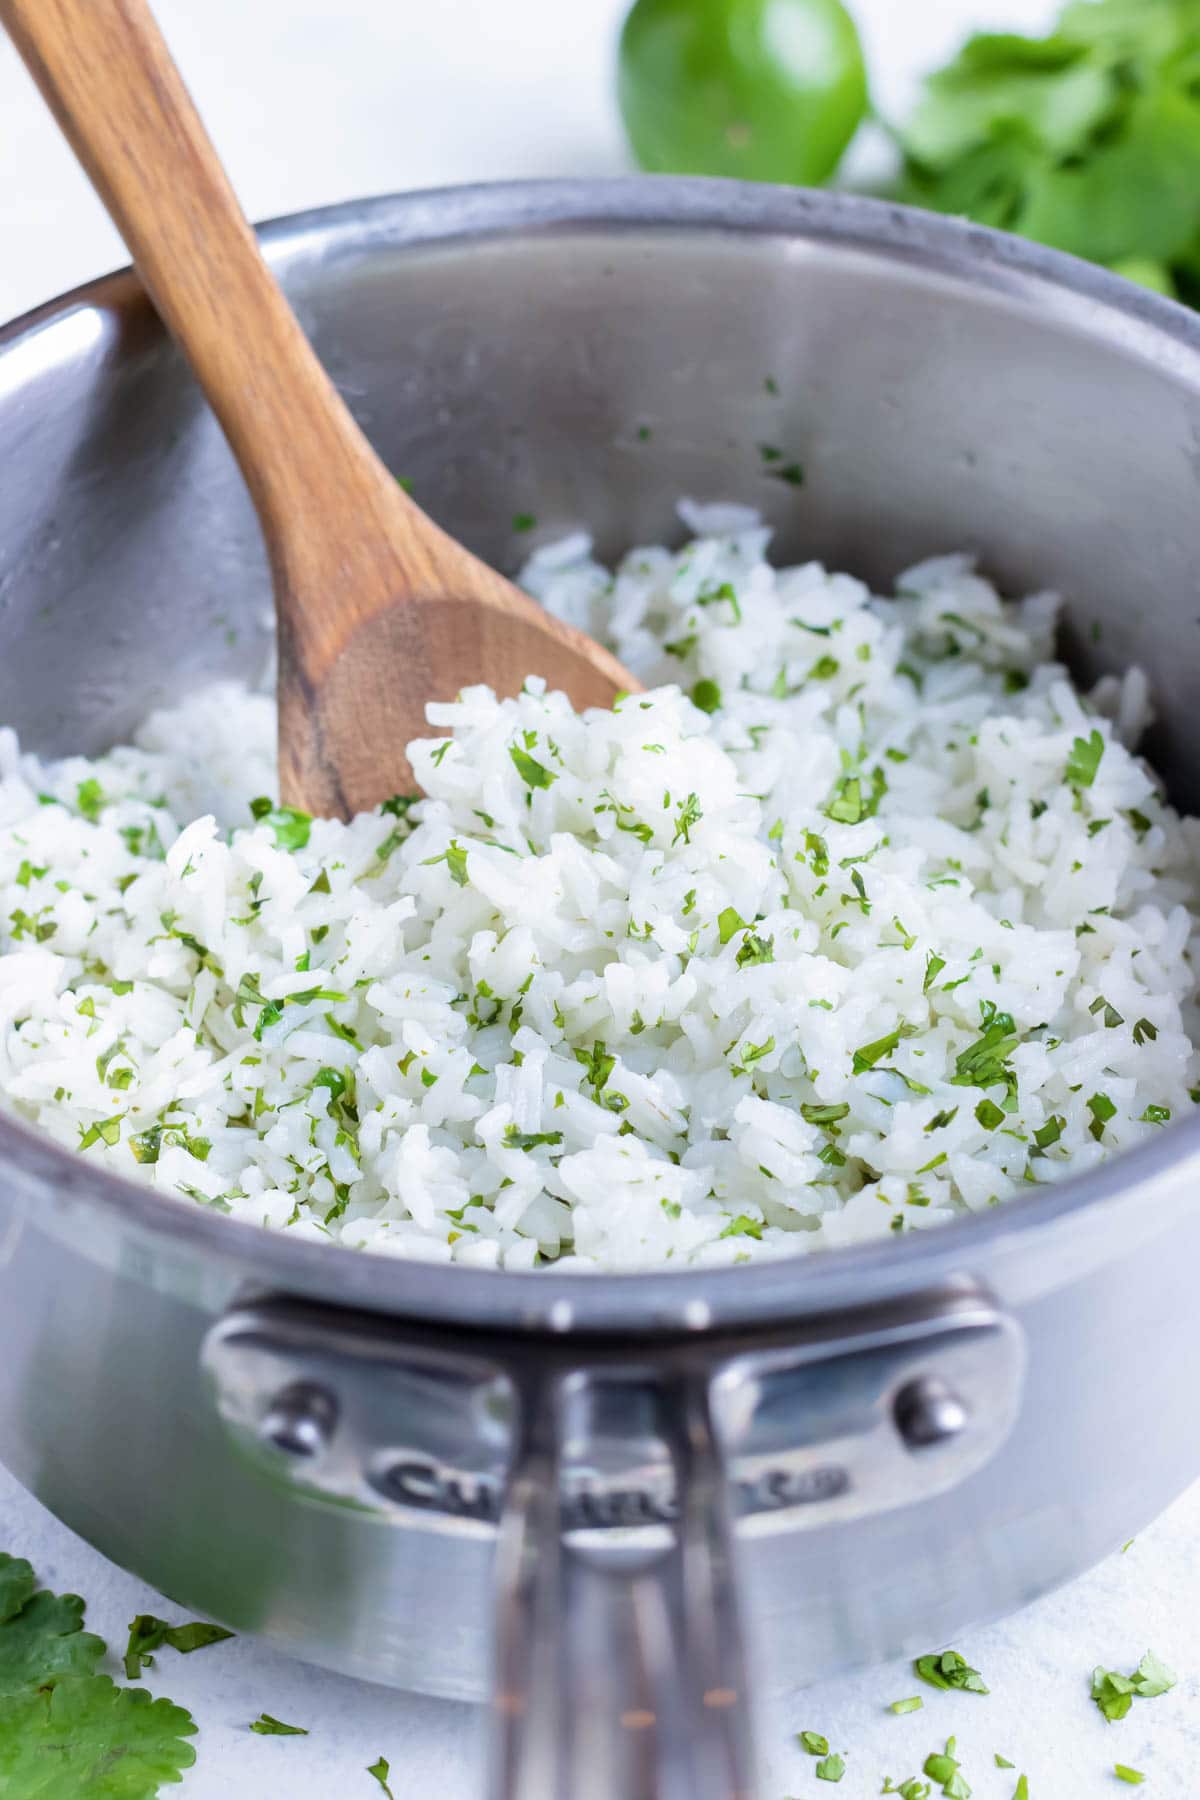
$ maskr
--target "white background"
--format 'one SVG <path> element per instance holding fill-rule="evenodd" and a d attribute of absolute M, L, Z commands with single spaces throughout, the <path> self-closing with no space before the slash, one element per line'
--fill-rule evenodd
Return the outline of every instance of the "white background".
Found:
<path fill-rule="evenodd" d="M 159 0 L 158 13 L 251 216 L 263 217 L 356 195 L 445 182 L 507 176 L 603 174 L 627 166 L 611 90 L 612 51 L 622 0 Z M 923 1713 L 896 1719 L 886 1704 L 915 1690 L 906 1666 L 833 1682 L 768 1710 L 762 1721 L 763 1800 L 810 1795 L 859 1800 L 918 1772 L 925 1755 L 953 1731 L 977 1800 L 1010 1800 L 1017 1776 L 993 1767 L 997 1749 L 1029 1775 L 1031 1800 L 1086 1800 L 1127 1792 L 1111 1774 L 1115 1759 L 1148 1771 L 1147 1800 L 1193 1800 L 1200 1791 L 1200 1491 L 1194 1491 L 1124 1555 L 1003 1625 L 971 1634 L 959 1647 L 985 1672 L 991 1697 L 928 1694 Z M 391 1762 L 396 1800 L 473 1800 L 482 1793 L 480 1715 L 472 1709 L 401 1696 L 300 1667 L 245 1640 L 183 1659 L 163 1651 L 148 1683 L 194 1710 L 199 1760 L 180 1791 L 194 1800 L 371 1800 L 381 1794 L 365 1767 L 382 1753 Z M 0 47 L 0 319 L 125 259 L 115 236 L 55 132 L 7 42 Z M 1040 27 L 1053 11 L 1043 0 L 856 0 L 882 108 L 902 108 L 917 72 L 949 52 L 967 26 Z M 118 1645 L 134 1612 L 174 1609 L 73 1538 L 0 1471 L 0 1546 L 32 1558 L 44 1583 L 84 1594 L 90 1625 Z M 1107 1727 L 1086 1697 L 1092 1663 L 1131 1668 L 1148 1644 L 1183 1673 L 1179 1688 Z M 801 1727 L 822 1731 L 849 1757 L 842 1786 L 823 1786 L 791 1740 Z M 261 1709 L 311 1728 L 308 1738 L 259 1739 L 246 1726 Z"/>

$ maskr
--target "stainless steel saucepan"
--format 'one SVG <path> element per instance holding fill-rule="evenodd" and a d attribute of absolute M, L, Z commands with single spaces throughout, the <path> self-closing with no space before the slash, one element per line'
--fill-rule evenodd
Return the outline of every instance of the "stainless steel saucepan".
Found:
<path fill-rule="evenodd" d="M 1094 1174 L 947 1228 L 769 1266 L 633 1278 L 466 1272 L 293 1242 L 99 1173 L 12 1120 L 0 1120 L 0 1456 L 49 1507 L 108 1555 L 185 1604 L 347 1672 L 444 1695 L 497 1697 L 496 1794 L 550 1800 L 720 1800 L 752 1792 L 743 1649 L 776 1686 L 939 1642 L 1072 1576 L 1146 1522 L 1200 1470 L 1194 1388 L 1200 1122 L 1182 1123 Z M 861 200 L 704 182 L 643 180 L 482 188 L 368 201 L 267 226 L 266 248 L 322 357 L 383 454 L 434 515 L 486 557 L 511 569 L 524 546 L 509 521 L 531 510 L 543 534 L 587 522 L 605 553 L 674 535 L 677 497 L 750 499 L 776 524 L 781 556 L 815 556 L 883 583 L 922 554 L 967 547 L 1009 588 L 1055 585 L 1068 597 L 1068 651 L 1083 679 L 1138 661 L 1151 677 L 1161 717 L 1151 749 L 1181 805 L 1200 801 L 1200 321 L 1099 271 L 979 230 Z M 93 750 L 123 737 L 150 708 L 201 679 L 258 670 L 268 589 L 252 514 L 220 435 L 132 277 L 122 273 L 57 302 L 0 333 L 0 716 L 39 751 Z M 802 489 L 769 479 L 757 447 L 767 441 L 804 466 Z"/>

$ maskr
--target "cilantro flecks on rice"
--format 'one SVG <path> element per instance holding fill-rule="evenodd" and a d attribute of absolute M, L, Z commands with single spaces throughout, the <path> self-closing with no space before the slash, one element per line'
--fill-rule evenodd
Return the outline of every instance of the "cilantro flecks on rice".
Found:
<path fill-rule="evenodd" d="M 1130 750 L 1147 708 L 1136 673 L 1081 697 L 1054 658 L 1054 599 L 1005 600 L 960 557 L 922 564 L 882 600 L 847 576 L 768 564 L 766 531 L 744 508 L 684 509 L 693 538 L 679 553 L 650 546 L 603 570 L 580 538 L 536 550 L 522 580 L 552 610 L 609 638 L 645 688 L 582 718 L 533 678 L 513 700 L 474 689 L 429 709 L 429 737 L 410 747 L 416 787 L 348 824 L 309 817 L 273 799 L 274 721 L 270 701 L 231 687 L 187 698 L 110 756 L 42 765 L 0 734 L 0 1102 L 101 1168 L 226 1215 L 310 1240 L 477 1268 L 722 1266 L 930 1228 L 1082 1169 L 1162 1132 L 1195 1107 L 1195 843 Z"/>

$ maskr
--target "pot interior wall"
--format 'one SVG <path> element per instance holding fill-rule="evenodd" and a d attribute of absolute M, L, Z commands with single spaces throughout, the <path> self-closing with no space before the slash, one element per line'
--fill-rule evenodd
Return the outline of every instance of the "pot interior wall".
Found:
<path fill-rule="evenodd" d="M 325 363 L 382 454 L 437 519 L 509 571 L 534 542 L 586 523 L 603 553 L 682 534 L 674 509 L 679 495 L 752 501 L 777 526 L 779 555 L 821 558 L 883 584 L 919 556 L 964 547 L 1012 590 L 1054 585 L 1068 598 L 1065 648 L 1083 678 L 1140 662 L 1153 681 L 1161 722 L 1152 750 L 1181 804 L 1200 801 L 1200 737 L 1189 727 L 1190 669 L 1200 644 L 1196 511 L 1200 450 L 1200 360 L 1143 324 L 1030 277 L 996 274 L 972 287 L 957 269 L 840 239 L 690 226 L 570 226 L 421 244 L 380 228 L 313 247 L 312 234 L 276 234 L 273 256 Z M 116 279 L 100 295 L 21 340 L 0 361 L 0 716 L 36 750 L 94 750 L 128 732 L 148 709 L 204 676 L 257 674 L 266 661 L 269 588 L 254 520 L 231 457 L 179 358 L 128 280 Z M 802 468 L 802 486 L 773 475 L 781 463 Z M 536 514 L 536 533 L 517 534 L 512 519 Z"/>

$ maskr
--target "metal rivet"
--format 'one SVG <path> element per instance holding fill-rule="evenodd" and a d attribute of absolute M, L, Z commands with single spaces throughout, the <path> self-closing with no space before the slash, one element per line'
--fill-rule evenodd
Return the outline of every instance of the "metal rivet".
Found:
<path fill-rule="evenodd" d="M 325 1449 L 336 1427 L 338 1410 L 336 1399 L 327 1389 L 311 1382 L 296 1382 L 275 1396 L 261 1422 L 259 1432 L 261 1438 L 286 1455 L 310 1460 Z"/>
<path fill-rule="evenodd" d="M 908 1448 L 916 1450 L 937 1446 L 961 1434 L 968 1424 L 969 1416 L 965 1404 L 940 1378 L 924 1375 L 910 1381 L 896 1394 L 892 1413 L 898 1430 Z"/>

